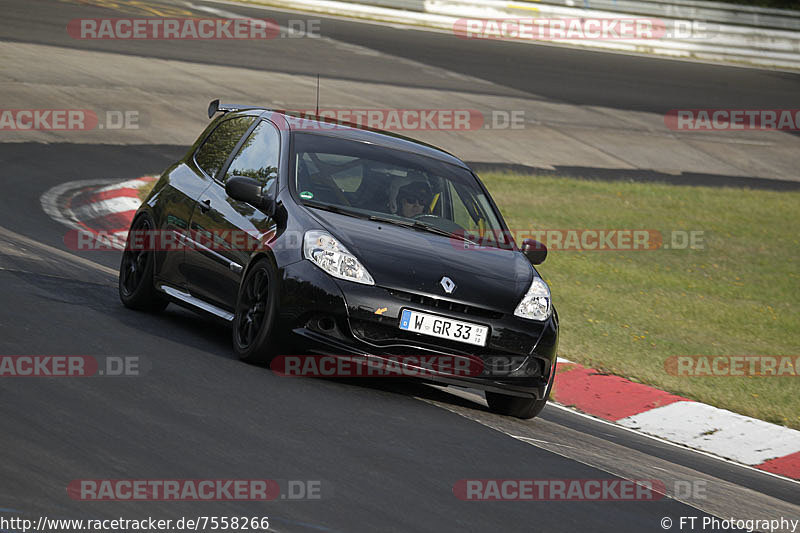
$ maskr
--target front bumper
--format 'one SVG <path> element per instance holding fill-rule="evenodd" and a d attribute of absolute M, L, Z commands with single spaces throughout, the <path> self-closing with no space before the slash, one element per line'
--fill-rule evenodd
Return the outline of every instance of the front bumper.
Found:
<path fill-rule="evenodd" d="M 283 345 L 302 353 L 333 355 L 357 355 L 378 358 L 414 355 L 441 355 L 469 358 L 479 357 L 483 364 L 483 371 L 477 376 L 455 376 L 443 374 L 434 374 L 424 380 L 444 384 L 471 387 L 512 395 L 540 399 L 544 398 L 550 374 L 555 368 L 558 337 L 557 313 L 543 324 L 457 301 L 408 291 L 375 286 L 369 286 L 333 279 L 306 259 L 283 268 L 277 329 L 284 334 Z M 410 309 L 487 326 L 491 329 L 487 343 L 482 347 L 401 330 L 398 326 L 402 309 Z M 517 302 L 509 302 L 511 308 Z"/>

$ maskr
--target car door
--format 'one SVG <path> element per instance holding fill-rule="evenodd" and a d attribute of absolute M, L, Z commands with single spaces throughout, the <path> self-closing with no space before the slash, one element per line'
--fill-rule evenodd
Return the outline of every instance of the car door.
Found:
<path fill-rule="evenodd" d="M 234 308 L 242 273 L 253 251 L 259 244 L 262 235 L 275 230 L 275 222 L 264 213 L 249 204 L 229 198 L 225 191 L 225 182 L 232 176 L 250 177 L 260 181 L 266 194 L 275 194 L 280 156 L 280 134 L 277 127 L 268 120 L 262 118 L 242 143 L 228 165 L 202 194 L 193 212 L 190 224 L 191 233 L 198 236 L 200 246 L 187 251 L 185 262 L 189 289 L 193 295 L 229 311 Z"/>
<path fill-rule="evenodd" d="M 164 232 L 163 244 L 156 253 L 156 270 L 158 278 L 174 286 L 185 287 L 187 283 L 184 266 L 185 256 L 184 246 L 177 246 L 188 234 L 190 219 L 196 204 L 202 194 L 211 184 L 215 175 L 220 172 L 239 142 L 254 124 L 256 116 L 241 116 L 222 120 L 208 128 L 196 142 L 191 153 L 182 164 L 176 165 L 168 174 L 168 185 L 158 193 L 158 204 L 165 207 L 158 215 L 157 223 Z M 167 234 L 172 238 L 167 241 Z"/>

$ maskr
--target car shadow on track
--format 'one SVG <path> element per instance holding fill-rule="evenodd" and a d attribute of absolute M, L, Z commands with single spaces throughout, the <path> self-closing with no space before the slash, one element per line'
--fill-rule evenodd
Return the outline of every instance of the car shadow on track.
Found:
<path fill-rule="evenodd" d="M 231 330 L 230 326 L 213 319 L 195 314 L 176 305 L 171 305 L 156 317 L 161 325 L 152 330 L 150 320 L 141 321 L 144 330 L 159 335 L 161 330 L 175 331 L 179 330 L 195 337 L 191 344 L 201 346 L 204 352 L 227 359 L 237 359 L 230 344 Z M 389 377 L 384 378 L 374 377 L 335 378 L 323 377 L 294 377 L 293 380 L 316 380 L 343 387 L 354 387 L 387 394 L 392 394 L 486 412 L 489 411 L 486 405 L 446 391 L 418 379 Z M 274 375 L 268 364 L 250 364 L 249 366 L 267 371 Z M 124 312 L 135 313 L 122 308 Z"/>
<path fill-rule="evenodd" d="M 306 378 L 304 379 L 323 379 L 346 386 L 357 387 L 390 394 L 394 394 L 449 405 L 455 407 L 460 407 L 479 411 L 490 412 L 486 405 L 462 396 L 447 391 L 451 388 L 444 389 L 433 386 L 421 380 L 409 378 Z"/>
<path fill-rule="evenodd" d="M 229 325 L 171 304 L 165 311 L 157 315 L 148 315 L 120 307 L 123 313 L 135 313 L 145 318 L 140 322 L 144 330 L 159 335 L 161 329 L 173 332 L 179 330 L 197 338 L 191 344 L 200 344 L 207 353 L 229 359 L 237 359 L 230 344 L 231 329 Z M 488 412 L 488 408 L 481 403 L 447 392 L 419 379 L 390 377 L 340 377 L 336 378 L 324 377 L 293 377 L 294 380 L 316 380 L 345 387 L 354 387 L 426 400 Z M 268 371 L 274 375 L 269 364 L 248 364 L 250 366 Z M 155 331 L 152 330 L 153 324 L 147 317 L 152 317 L 156 320 Z M 284 350 L 293 353 L 298 350 Z"/>
<path fill-rule="evenodd" d="M 237 359 L 231 348 L 231 331 L 229 326 L 216 320 L 172 304 L 165 311 L 155 314 L 131 310 L 119 303 L 112 315 L 126 321 L 127 326 L 135 327 L 148 334 L 179 342 L 191 348 L 228 359 Z"/>

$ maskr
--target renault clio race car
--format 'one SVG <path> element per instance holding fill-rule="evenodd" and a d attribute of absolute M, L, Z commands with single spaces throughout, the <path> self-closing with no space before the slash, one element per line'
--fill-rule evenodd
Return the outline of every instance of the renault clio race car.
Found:
<path fill-rule="evenodd" d="M 558 321 L 548 286 L 534 267 L 546 258 L 545 246 L 529 239 L 517 246 L 486 188 L 465 163 L 445 151 L 402 136 L 324 119 L 246 106 L 222 106 L 215 100 L 208 109 L 211 122 L 185 156 L 166 170 L 134 216 L 120 268 L 119 293 L 124 306 L 157 312 L 173 302 L 232 323 L 234 349 L 244 362 L 267 363 L 280 353 L 355 354 L 378 358 L 409 354 L 444 355 L 485 362 L 481 374 L 464 376 L 434 372 L 429 381 L 484 389 L 490 410 L 524 419 L 536 416 L 545 405 L 555 377 Z"/>

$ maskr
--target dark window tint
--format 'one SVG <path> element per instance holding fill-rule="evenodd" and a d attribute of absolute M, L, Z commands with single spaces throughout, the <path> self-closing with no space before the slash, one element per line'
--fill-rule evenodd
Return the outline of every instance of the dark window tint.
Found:
<path fill-rule="evenodd" d="M 295 133 L 292 160 L 294 164 L 294 185 L 301 200 L 308 205 L 329 205 L 360 216 L 378 216 L 396 219 L 412 219 L 441 230 L 464 235 L 465 231 L 482 236 L 489 230 L 496 241 L 505 243 L 502 225 L 482 187 L 469 170 L 429 157 L 367 143 L 319 134 Z"/>
<path fill-rule="evenodd" d="M 215 177 L 241 138 L 254 121 L 254 117 L 238 117 L 221 122 L 197 151 L 195 157 L 197 164 L 210 176 Z"/>
<path fill-rule="evenodd" d="M 239 152 L 233 160 L 226 173 L 225 180 L 234 175 L 254 178 L 267 187 L 271 186 L 278 174 L 278 166 L 280 155 L 280 136 L 276 127 L 268 121 L 262 121 L 253 131 L 242 146 Z"/>

